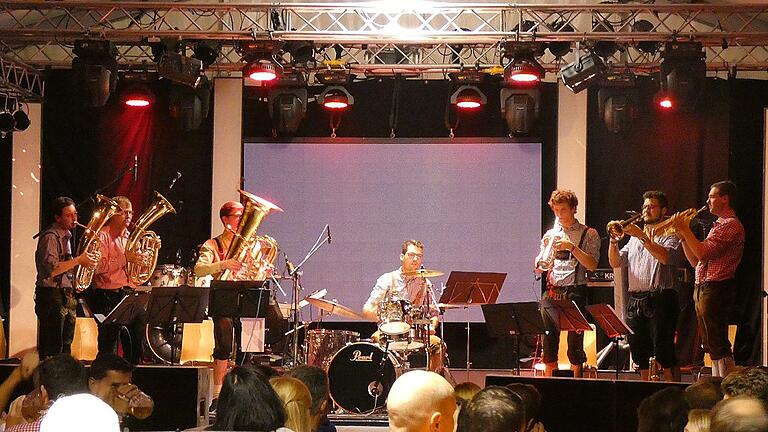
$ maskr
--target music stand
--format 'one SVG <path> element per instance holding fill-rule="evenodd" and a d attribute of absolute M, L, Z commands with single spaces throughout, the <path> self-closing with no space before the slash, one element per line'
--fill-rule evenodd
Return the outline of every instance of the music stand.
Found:
<path fill-rule="evenodd" d="M 470 324 L 468 306 L 473 305 L 493 304 L 497 299 L 506 277 L 507 273 L 478 272 L 472 272 L 452 271 L 450 274 L 438 303 L 439 305 L 462 306 L 467 310 L 467 327 L 466 368 L 468 374 L 471 365 L 470 360 Z M 444 326 L 441 327 L 443 334 L 440 335 L 444 337 Z"/>
<path fill-rule="evenodd" d="M 212 317 L 218 317 L 239 318 L 243 317 L 254 318 L 265 318 L 272 290 L 268 288 L 268 283 L 264 281 L 223 281 L 213 280 L 211 286 L 208 314 Z"/>
<path fill-rule="evenodd" d="M 606 334 L 612 341 L 614 345 L 616 365 L 615 370 L 615 377 L 619 380 L 619 342 L 626 335 L 633 334 L 633 332 L 627 325 L 616 313 L 612 306 L 606 304 L 588 305 L 587 309 L 594 318 L 596 323 Z"/>
<path fill-rule="evenodd" d="M 101 320 L 98 324 L 114 324 L 123 326 L 130 325 L 141 312 L 146 312 L 150 296 L 150 291 L 136 291 L 128 295 L 124 296 L 122 300 L 110 311 L 108 315 Z"/>
<path fill-rule="evenodd" d="M 491 335 L 495 337 L 505 337 L 514 336 L 516 345 L 516 365 L 517 375 L 520 375 L 520 336 L 545 334 L 545 329 L 538 302 L 519 302 L 517 303 L 487 304 L 481 306 L 483 314 Z"/>
<path fill-rule="evenodd" d="M 150 293 L 147 310 L 148 314 L 148 321 L 150 325 L 173 326 L 173 335 L 177 334 L 178 324 L 189 323 L 201 323 L 205 318 L 208 305 L 208 288 L 184 285 L 177 287 L 154 287 Z M 176 344 L 172 342 L 171 363 L 176 359 Z"/>

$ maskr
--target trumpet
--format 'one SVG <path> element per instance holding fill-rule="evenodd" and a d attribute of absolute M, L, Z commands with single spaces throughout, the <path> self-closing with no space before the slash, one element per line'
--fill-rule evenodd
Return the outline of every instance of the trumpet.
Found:
<path fill-rule="evenodd" d="M 686 224 L 690 224 L 692 220 L 698 216 L 701 212 L 708 209 L 707 204 L 698 209 L 690 208 L 686 210 L 675 213 L 667 219 L 653 226 L 654 236 L 662 236 L 662 237 L 675 235 L 677 234 L 675 226 L 675 222 L 677 218 L 682 218 Z"/>
<path fill-rule="evenodd" d="M 624 229 L 629 224 L 633 223 L 642 217 L 642 213 L 637 213 L 629 218 L 622 221 L 610 221 L 606 226 L 606 231 L 608 235 L 612 241 L 616 242 L 622 239 L 625 236 Z"/>
<path fill-rule="evenodd" d="M 544 238 L 546 245 L 537 257 L 536 260 L 536 266 L 543 271 L 547 271 L 550 270 L 554 262 L 556 256 L 557 250 L 554 246 L 555 241 L 561 238 L 561 232 L 556 232 Z M 552 230 L 555 230 L 559 225 L 559 220 L 556 217 Z"/>

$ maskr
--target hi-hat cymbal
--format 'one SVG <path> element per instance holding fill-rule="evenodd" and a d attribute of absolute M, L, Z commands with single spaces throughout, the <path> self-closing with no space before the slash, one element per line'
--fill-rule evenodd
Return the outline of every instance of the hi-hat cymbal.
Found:
<path fill-rule="evenodd" d="M 417 270 L 404 272 L 401 274 L 405 277 L 417 277 L 426 278 L 442 276 L 445 273 L 437 270 L 425 269 L 419 269 Z"/>
<path fill-rule="evenodd" d="M 304 300 L 324 311 L 344 317 L 355 319 L 363 319 L 360 315 L 351 309 L 336 302 L 329 300 L 318 298 L 306 297 Z"/>

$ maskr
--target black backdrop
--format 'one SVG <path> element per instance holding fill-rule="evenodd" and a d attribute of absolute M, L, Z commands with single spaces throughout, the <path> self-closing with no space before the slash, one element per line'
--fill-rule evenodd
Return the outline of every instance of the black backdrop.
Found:
<path fill-rule="evenodd" d="M 748 232 L 747 250 L 739 274 L 741 301 L 736 319 L 742 324 L 737 340 L 737 356 L 742 362 L 759 358 L 759 272 L 744 270 L 760 268 L 762 173 L 762 110 L 768 95 L 768 82 L 741 80 L 733 82 L 709 80 L 701 114 L 678 114 L 663 120 L 650 108 L 651 84 L 643 82 L 645 106 L 631 131 L 617 136 L 604 129 L 597 116 L 596 91 L 589 90 L 587 192 L 587 223 L 598 227 L 639 205 L 639 195 L 648 188 L 666 189 L 676 210 L 701 205 L 710 182 L 729 177 L 738 182 L 744 197 L 737 210 Z M 110 137 L 109 132 L 120 105 L 114 96 L 103 109 L 78 109 L 79 94 L 69 85 L 70 71 L 53 71 L 48 73 L 43 118 L 43 155 L 42 206 L 44 214 L 51 199 L 64 193 L 81 202 L 90 192 L 112 181 L 117 163 L 104 163 L 116 154 L 114 147 L 121 137 Z M 141 208 L 150 201 L 152 188 L 163 192 L 176 170 L 185 174 L 168 198 L 176 204 L 183 202 L 178 216 L 166 216 L 152 227 L 163 237 L 164 251 L 189 250 L 209 236 L 210 222 L 212 127 L 210 116 L 198 131 L 184 132 L 168 116 L 168 82 L 150 85 L 159 97 L 152 111 L 154 130 L 147 166 L 142 167 L 142 190 L 130 192 L 140 194 Z M 451 90 L 445 81 L 402 81 L 396 135 L 400 137 L 445 137 L 449 133 L 444 121 L 445 105 Z M 388 137 L 390 132 L 390 112 L 394 79 L 386 78 L 357 82 L 349 88 L 357 102 L 343 119 L 337 132 L 339 136 Z M 555 187 L 557 124 L 557 87 L 550 83 L 542 86 L 542 114 L 534 134 L 542 139 L 542 190 L 546 194 Z M 507 136 L 499 110 L 498 85 L 488 84 L 481 86 L 488 97 L 488 105 L 479 113 L 461 117 L 456 136 Z M 245 89 L 243 137 L 267 137 L 273 134 L 260 89 Z M 9 290 L 10 192 L 3 194 L 2 203 L 0 269 L 3 299 L 7 301 Z M 328 114 L 312 103 L 297 136 L 326 137 L 330 135 Z M 0 185 L 10 191 L 10 139 L 1 139 L 3 172 Z M 542 231 L 552 225 L 551 211 L 542 202 Z M 89 209 L 81 209 L 81 219 L 88 220 Z M 161 262 L 172 262 L 173 256 L 163 256 Z M 41 226 L 50 222 L 45 216 Z"/>

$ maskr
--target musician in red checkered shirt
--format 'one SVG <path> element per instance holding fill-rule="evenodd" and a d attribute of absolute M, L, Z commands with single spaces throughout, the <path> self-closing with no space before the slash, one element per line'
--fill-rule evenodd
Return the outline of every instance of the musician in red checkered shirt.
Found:
<path fill-rule="evenodd" d="M 707 203 L 710 212 L 718 217 L 704 241 L 699 241 L 692 232 L 688 224 L 680 218 L 675 223 L 675 228 L 682 242 L 684 252 L 691 265 L 695 267 L 695 281 L 694 300 L 699 329 L 702 335 L 704 349 L 710 353 L 713 376 L 726 376 L 735 366 L 728 334 L 728 319 L 729 313 L 735 302 L 737 291 L 735 281 L 735 273 L 742 257 L 745 240 L 745 230 L 734 211 L 737 188 L 732 181 L 721 181 L 712 185 L 709 192 Z"/>

